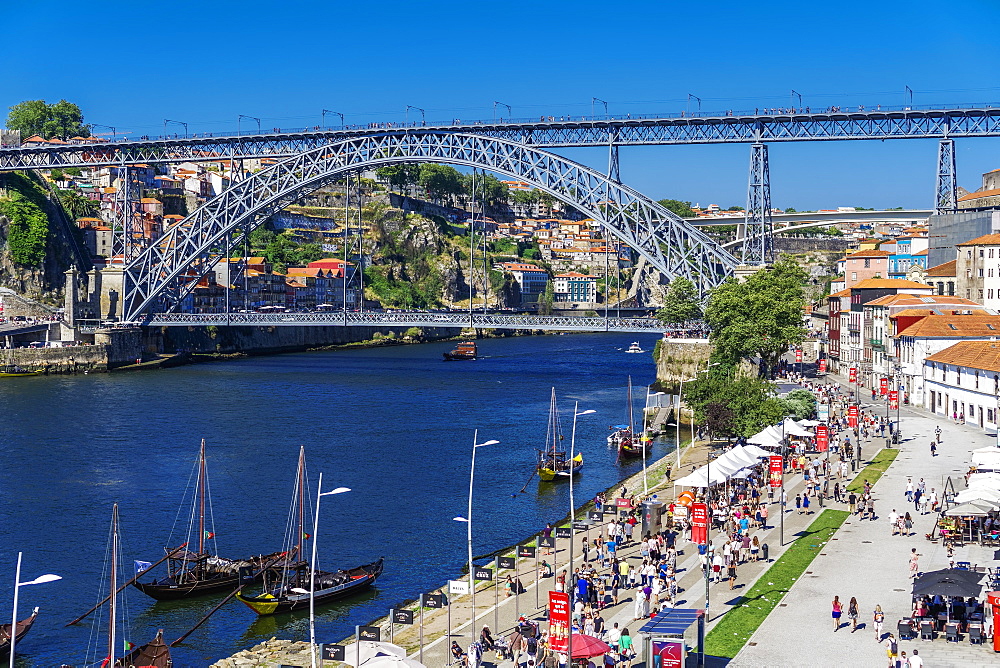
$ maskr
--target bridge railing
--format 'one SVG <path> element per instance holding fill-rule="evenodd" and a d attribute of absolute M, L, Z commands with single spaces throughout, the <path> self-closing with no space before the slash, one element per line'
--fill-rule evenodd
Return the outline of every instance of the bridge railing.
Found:
<path fill-rule="evenodd" d="M 141 324 L 152 326 L 331 326 L 377 326 L 544 330 L 556 331 L 623 332 L 666 332 L 670 329 L 654 318 L 617 318 L 476 313 L 471 315 L 463 313 L 393 312 L 322 312 L 318 313 L 220 313 L 206 314 L 172 313 L 154 314 Z"/>

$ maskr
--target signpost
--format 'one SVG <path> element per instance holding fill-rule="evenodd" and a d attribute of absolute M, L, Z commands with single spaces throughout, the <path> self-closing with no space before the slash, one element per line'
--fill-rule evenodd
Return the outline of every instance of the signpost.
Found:
<path fill-rule="evenodd" d="M 852 366 L 849 370 L 849 383 L 858 384 L 858 372 L 857 367 Z"/>
<path fill-rule="evenodd" d="M 888 378 L 882 376 L 879 381 L 879 391 L 880 395 L 886 395 L 888 391 Z"/>
<path fill-rule="evenodd" d="M 549 633 L 548 640 L 549 648 L 554 652 L 560 652 L 564 653 L 568 651 L 570 627 L 570 609 L 568 592 L 549 591 Z"/>
<path fill-rule="evenodd" d="M 821 374 L 825 374 L 827 371 L 827 362 L 826 358 L 821 358 L 818 362 L 818 372 Z"/>
<path fill-rule="evenodd" d="M 859 409 L 857 405 L 853 405 L 848 408 L 848 424 L 850 428 L 855 429 L 858 427 Z"/>

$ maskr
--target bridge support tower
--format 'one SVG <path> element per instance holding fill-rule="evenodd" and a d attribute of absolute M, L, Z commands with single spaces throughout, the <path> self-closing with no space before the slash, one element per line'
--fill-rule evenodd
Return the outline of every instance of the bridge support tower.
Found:
<path fill-rule="evenodd" d="M 944 138 L 939 141 L 935 208 L 937 214 L 951 213 L 957 210 L 957 191 L 956 160 L 954 146 L 954 139 Z"/>
<path fill-rule="evenodd" d="M 742 265 L 758 266 L 773 262 L 773 248 L 768 156 L 767 144 L 757 142 L 752 145 L 750 164 L 747 201 L 743 228 Z"/>

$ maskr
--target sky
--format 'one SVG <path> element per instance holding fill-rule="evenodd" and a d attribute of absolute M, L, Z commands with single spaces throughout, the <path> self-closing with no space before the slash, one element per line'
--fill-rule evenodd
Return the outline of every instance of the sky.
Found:
<path fill-rule="evenodd" d="M 27 99 L 69 100 L 81 106 L 86 120 L 136 134 L 160 135 L 165 118 L 186 122 L 191 133 L 235 129 L 239 114 L 261 118 L 262 128 L 318 126 L 324 109 L 344 113 L 347 123 L 403 120 L 407 104 L 425 109 L 427 120 L 492 118 L 494 101 L 510 105 L 513 117 L 590 113 L 593 96 L 607 101 L 610 114 L 676 112 L 686 109 L 689 94 L 700 97 L 704 111 L 792 105 L 791 90 L 801 93 L 803 106 L 903 104 L 905 85 L 913 89 L 913 104 L 1000 103 L 1000 49 L 998 0 L 879 2 L 847 0 L 833 4 L 794 2 L 591 2 L 361 2 L 284 0 L 279 3 L 247 0 L 237 3 L 176 0 L 166 3 L 49 0 L 6 5 L 0 28 L 0 111 Z M 934 200 L 937 142 L 930 140 L 777 143 L 769 147 L 772 205 L 803 210 L 844 206 L 927 208 Z M 745 205 L 750 147 L 738 144 L 622 148 L 621 180 L 648 196 L 724 206 Z M 956 140 L 958 183 L 971 191 L 981 186 L 981 173 L 1000 167 L 1000 138 Z M 605 172 L 606 148 L 556 151 Z M 340 123 L 328 113 L 327 124 Z"/>

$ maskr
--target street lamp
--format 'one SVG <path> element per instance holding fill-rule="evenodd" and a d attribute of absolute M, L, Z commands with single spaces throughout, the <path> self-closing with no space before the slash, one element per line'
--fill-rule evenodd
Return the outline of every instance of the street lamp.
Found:
<path fill-rule="evenodd" d="M 595 413 L 597 411 L 590 409 L 580 412 L 578 400 L 574 407 L 574 413 L 573 426 L 571 434 L 571 448 L 569 464 L 569 490 L 570 512 L 569 566 L 568 583 L 571 587 L 575 587 L 573 580 L 575 517 L 575 511 L 573 479 L 573 460 L 575 456 L 575 435 L 578 417 Z M 572 665 L 572 606 L 570 616 L 571 620 L 568 632 L 568 664 Z M 570 595 L 571 606 L 576 592 Z"/>
<path fill-rule="evenodd" d="M 414 109 L 421 112 L 422 121 L 422 125 L 426 125 L 425 118 L 425 110 L 421 108 L 407 104 L 406 109 L 406 123 L 408 127 L 408 113 L 410 109 Z"/>
<path fill-rule="evenodd" d="M 321 118 L 322 116 L 322 125 L 325 129 L 325 115 L 328 113 L 336 115 L 340 117 L 341 121 L 341 125 L 343 128 L 345 123 L 344 118 L 344 114 L 342 113 L 325 109 L 322 109 Z"/>
<path fill-rule="evenodd" d="M 476 452 L 477 448 L 500 443 L 498 440 L 490 440 L 478 444 L 478 429 L 475 429 L 474 434 L 470 472 L 470 479 L 468 501 L 468 512 L 467 517 L 456 516 L 453 520 L 467 523 L 467 541 L 469 578 L 472 612 L 470 623 L 474 635 L 475 617 L 475 585 L 473 559 L 473 537 L 472 518 L 474 479 Z"/>
<path fill-rule="evenodd" d="M 62 579 L 62 577 L 54 574 L 46 574 L 38 577 L 33 580 L 24 582 L 20 582 L 20 572 L 22 557 L 22 553 L 18 551 L 13 598 L 13 603 L 12 622 L 10 634 L 9 656 L 10 658 L 9 664 L 10 668 L 14 668 L 15 660 L 15 647 L 17 632 L 17 621 L 18 591 L 21 586 L 25 586 L 48 583 Z"/>
<path fill-rule="evenodd" d="M 699 97 L 689 93 L 687 96 L 688 106 L 688 113 L 690 113 L 690 101 L 693 99 L 697 101 L 698 107 L 698 112 L 700 116 L 701 110 L 701 100 Z"/>
<path fill-rule="evenodd" d="M 501 106 L 506 107 L 508 111 L 508 119 L 512 114 L 510 105 L 501 102 L 495 101 L 493 103 L 493 118 L 494 124 L 496 121 L 496 109 L 498 105 Z"/>
<path fill-rule="evenodd" d="M 317 489 L 317 499 L 312 538 L 309 610 L 310 636 L 310 651 L 312 668 L 317 668 L 315 629 L 315 579 L 317 555 L 318 530 L 320 506 L 320 501 L 323 496 L 339 494 L 352 491 L 346 487 L 339 487 L 327 492 L 322 492 L 323 473 L 320 471 Z"/>
<path fill-rule="evenodd" d="M 683 387 L 685 383 L 694 381 L 697 378 L 690 378 L 688 379 L 683 379 L 679 381 L 679 390 L 677 404 L 677 408 L 675 414 L 676 436 L 676 442 L 675 446 L 676 454 L 676 467 L 679 473 L 681 465 L 681 449 L 680 430 L 682 405 Z"/>
<path fill-rule="evenodd" d="M 238 117 L 238 136 L 241 135 L 241 120 L 245 118 L 256 121 L 258 129 L 258 135 L 261 131 L 261 119 L 256 117 L 240 114 Z"/>
<path fill-rule="evenodd" d="M 641 439 L 646 437 L 646 420 L 649 407 L 649 398 L 655 396 L 661 396 L 666 393 L 660 392 L 650 393 L 650 386 L 647 386 L 647 392 L 643 414 L 643 426 Z M 640 439 L 640 444 L 643 449 L 643 476 L 644 496 L 648 496 L 649 492 L 648 488 L 647 473 L 647 461 L 648 453 L 646 452 L 644 442 Z"/>

